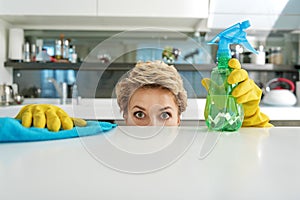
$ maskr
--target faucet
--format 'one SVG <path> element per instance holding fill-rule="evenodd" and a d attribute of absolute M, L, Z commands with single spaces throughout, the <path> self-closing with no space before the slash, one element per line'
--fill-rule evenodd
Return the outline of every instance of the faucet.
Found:
<path fill-rule="evenodd" d="M 47 78 L 48 82 L 49 82 L 53 84 L 56 90 L 60 97 L 60 103 L 62 104 L 66 104 L 67 102 L 68 90 L 68 86 L 66 82 L 63 82 L 62 81 L 61 86 L 59 86 L 56 80 L 50 77 Z"/>
<path fill-rule="evenodd" d="M 198 54 L 199 54 L 199 50 L 197 48 L 196 50 L 192 52 L 187 54 L 184 56 L 184 60 L 186 60 L 190 58 L 191 56 L 194 60 L 194 56 Z M 194 61 L 194 63 L 195 63 L 195 62 Z"/>

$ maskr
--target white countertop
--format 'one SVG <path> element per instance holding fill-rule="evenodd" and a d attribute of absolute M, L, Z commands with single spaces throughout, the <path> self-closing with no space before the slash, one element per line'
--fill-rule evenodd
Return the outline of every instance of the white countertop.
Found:
<path fill-rule="evenodd" d="M 43 142 L 9 143 L 0 143 L 0 199 L 7 200 L 17 200 L 22 199 L 29 200 L 51 200 L 55 199 L 66 200 L 80 200 L 84 199 L 91 200 L 107 199 L 114 200 L 121 199 L 142 200 L 180 200 L 184 199 L 195 200 L 203 199 L 210 200 L 228 199 L 232 200 L 249 199 L 296 200 L 300 199 L 300 128 L 284 127 L 266 129 L 260 128 L 242 128 L 238 131 L 229 135 L 214 133 L 207 134 L 206 127 L 126 127 L 120 126 L 110 132 L 94 136 Z"/>
<path fill-rule="evenodd" d="M 26 104 L 35 103 L 46 103 L 55 104 L 63 108 L 69 115 L 74 116 L 80 118 L 89 119 L 112 120 L 123 120 L 123 118 L 119 111 L 119 108 L 115 99 L 96 98 L 98 99 L 82 99 L 79 105 L 70 103 L 66 105 L 59 105 L 59 99 L 25 99 L 23 105 L 4 107 L 5 106 L 0 107 L 0 117 L 14 117 L 18 113 L 22 106 Z M 300 120 L 300 106 L 282 107 L 277 107 L 271 106 L 261 105 L 261 111 L 268 115 L 271 120 Z M 189 99 L 187 109 L 182 115 L 182 120 L 204 120 L 204 111 L 205 103 L 206 99 Z"/>

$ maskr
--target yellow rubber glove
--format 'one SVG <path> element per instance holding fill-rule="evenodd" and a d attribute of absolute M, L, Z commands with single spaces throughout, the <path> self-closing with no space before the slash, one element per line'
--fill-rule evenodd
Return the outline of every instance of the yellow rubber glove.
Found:
<path fill-rule="evenodd" d="M 43 128 L 47 127 L 49 129 L 48 130 L 56 132 L 60 130 L 61 126 L 63 130 L 67 130 L 71 129 L 75 126 L 86 126 L 86 121 L 82 119 L 68 117 L 70 116 L 58 106 L 56 106 L 48 104 L 30 104 L 25 106 L 20 110 L 20 111 L 15 118 L 20 120 L 22 121 L 22 125 L 26 127 L 31 127 L 33 123 L 33 126 L 39 128 Z"/>
<path fill-rule="evenodd" d="M 244 109 L 244 116 L 243 127 L 272 127 L 273 125 L 269 123 L 269 117 L 260 111 L 259 105 L 261 98 L 262 93 L 261 89 L 257 86 L 253 80 L 249 79 L 247 71 L 243 69 L 241 69 L 241 65 L 237 59 L 233 58 L 234 59 L 230 59 L 228 64 L 233 70 L 228 77 L 228 83 L 233 84 L 238 83 L 238 85 L 233 89 L 232 94 L 236 99 L 238 103 L 242 104 Z M 210 79 L 206 78 L 202 80 L 202 85 L 208 90 L 210 82 Z"/>

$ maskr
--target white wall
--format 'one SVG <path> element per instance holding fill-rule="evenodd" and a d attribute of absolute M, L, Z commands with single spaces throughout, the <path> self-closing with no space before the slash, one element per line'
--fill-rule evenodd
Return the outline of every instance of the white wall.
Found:
<path fill-rule="evenodd" d="M 6 62 L 7 56 L 8 37 L 8 32 L 9 24 L 4 21 L 0 19 L 0 84 L 6 83 L 8 84 L 12 84 L 13 80 L 13 70 L 8 68 L 5 68 L 4 65 L 5 60 Z"/>

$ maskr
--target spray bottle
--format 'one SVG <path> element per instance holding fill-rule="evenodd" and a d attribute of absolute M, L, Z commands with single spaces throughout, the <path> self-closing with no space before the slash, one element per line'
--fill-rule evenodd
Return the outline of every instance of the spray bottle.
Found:
<path fill-rule="evenodd" d="M 218 44 L 217 59 L 217 67 L 214 68 L 211 73 L 211 79 L 208 93 L 206 101 L 205 111 L 205 115 L 206 123 L 209 129 L 217 131 L 235 131 L 239 129 L 242 125 L 244 113 L 242 105 L 237 103 L 235 98 L 231 94 L 232 90 L 237 85 L 231 85 L 227 83 L 227 78 L 231 72 L 231 68 L 228 66 L 228 62 L 231 57 L 230 44 L 241 44 L 250 51 L 254 53 L 257 53 L 255 49 L 250 45 L 246 38 L 246 33 L 244 30 L 251 26 L 248 20 L 243 22 L 236 24 L 226 29 L 211 40 L 208 44 Z M 218 43 L 215 41 L 219 40 Z"/>

